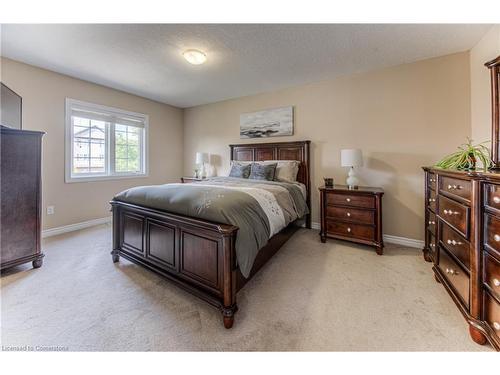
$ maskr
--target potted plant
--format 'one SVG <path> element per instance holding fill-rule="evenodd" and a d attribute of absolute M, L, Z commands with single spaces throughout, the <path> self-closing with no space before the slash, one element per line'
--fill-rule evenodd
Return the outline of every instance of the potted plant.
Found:
<path fill-rule="evenodd" d="M 471 138 L 467 138 L 467 142 L 458 147 L 459 150 L 445 157 L 434 166 L 445 169 L 471 170 L 476 169 L 476 164 L 478 160 L 482 163 L 484 170 L 486 170 L 492 166 L 489 149 L 483 144 L 488 142 L 487 141 L 476 145 L 473 145 Z"/>

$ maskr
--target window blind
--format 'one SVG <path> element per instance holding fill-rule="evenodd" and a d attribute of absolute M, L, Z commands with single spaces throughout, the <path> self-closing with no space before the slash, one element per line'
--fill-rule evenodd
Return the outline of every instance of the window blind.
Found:
<path fill-rule="evenodd" d="M 127 114 L 110 112 L 111 111 L 101 112 L 93 108 L 87 108 L 84 106 L 79 105 L 75 106 L 75 105 L 71 107 L 71 116 L 112 123 L 130 126 L 140 128 L 145 128 L 145 119 L 142 117 Z"/>

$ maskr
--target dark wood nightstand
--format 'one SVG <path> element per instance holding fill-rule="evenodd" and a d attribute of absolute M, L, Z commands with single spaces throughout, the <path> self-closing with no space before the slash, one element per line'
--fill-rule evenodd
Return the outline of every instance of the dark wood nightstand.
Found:
<path fill-rule="evenodd" d="M 332 187 L 320 187 L 321 237 L 321 242 L 326 242 L 327 237 L 349 241 L 373 246 L 376 248 L 377 254 L 382 255 L 384 246 L 382 232 L 382 197 L 384 193 L 381 188 L 369 187 L 361 187 L 354 189 L 350 189 L 346 186 L 342 185 L 335 185 Z"/>
<path fill-rule="evenodd" d="M 197 182 L 202 181 L 206 178 L 196 178 L 198 177 L 184 176 L 186 177 L 181 177 L 181 182 L 184 183 Z"/>

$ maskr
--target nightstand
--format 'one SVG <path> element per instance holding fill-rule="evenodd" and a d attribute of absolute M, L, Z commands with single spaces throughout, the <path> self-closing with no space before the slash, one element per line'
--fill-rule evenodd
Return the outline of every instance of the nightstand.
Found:
<path fill-rule="evenodd" d="M 182 183 L 199 182 L 204 180 L 206 178 L 200 178 L 188 176 L 184 176 L 186 177 L 181 177 L 181 181 Z"/>
<path fill-rule="evenodd" d="M 361 187 L 353 189 L 343 185 L 335 185 L 332 187 L 320 187 L 320 200 L 321 230 L 320 234 L 322 242 L 326 242 L 327 238 L 339 239 L 372 246 L 376 248 L 377 254 L 382 255 L 383 251 L 382 220 L 382 197 L 384 193 L 381 188 L 369 187 Z"/>

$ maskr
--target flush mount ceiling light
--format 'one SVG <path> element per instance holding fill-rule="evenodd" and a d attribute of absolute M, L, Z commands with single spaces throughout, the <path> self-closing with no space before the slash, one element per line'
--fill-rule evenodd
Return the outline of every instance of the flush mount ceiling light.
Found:
<path fill-rule="evenodd" d="M 190 49 L 183 52 L 183 54 L 184 58 L 190 63 L 194 65 L 198 65 L 202 64 L 206 62 L 207 58 L 206 54 L 198 50 L 194 49 Z"/>

